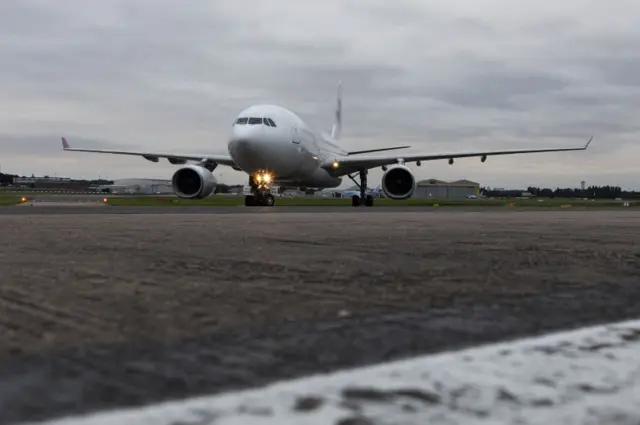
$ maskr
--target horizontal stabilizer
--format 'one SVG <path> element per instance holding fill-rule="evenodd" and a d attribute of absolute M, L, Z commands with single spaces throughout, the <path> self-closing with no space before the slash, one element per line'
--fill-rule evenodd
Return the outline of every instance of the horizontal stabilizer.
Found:
<path fill-rule="evenodd" d="M 348 152 L 348 155 L 354 155 L 368 153 L 386 151 L 402 149 L 406 149 L 412 146 L 398 146 L 396 147 L 392 147 L 376 149 L 365 150 L 355 151 Z"/>

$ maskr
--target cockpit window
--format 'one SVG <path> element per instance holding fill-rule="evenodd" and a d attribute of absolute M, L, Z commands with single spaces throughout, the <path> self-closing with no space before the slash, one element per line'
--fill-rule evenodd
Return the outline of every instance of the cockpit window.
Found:
<path fill-rule="evenodd" d="M 242 118 L 238 118 L 234 124 L 239 125 L 246 125 L 244 124 L 255 125 L 262 124 L 273 127 L 277 127 L 275 123 L 272 119 L 268 118 L 248 117 L 240 117 Z"/>

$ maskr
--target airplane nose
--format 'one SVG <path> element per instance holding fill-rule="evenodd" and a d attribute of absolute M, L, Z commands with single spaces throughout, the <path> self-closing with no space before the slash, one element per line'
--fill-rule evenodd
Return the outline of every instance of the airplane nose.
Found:
<path fill-rule="evenodd" d="M 255 126 L 243 125 L 234 127 L 233 132 L 232 139 L 238 141 L 242 143 L 255 143 L 261 139 L 262 133 L 260 126 Z"/>
<path fill-rule="evenodd" d="M 291 175 L 290 146 L 282 143 L 267 130 L 261 129 L 257 126 L 246 126 L 238 125 L 233 131 L 231 139 L 228 145 L 228 149 L 231 156 L 238 167 L 249 174 L 267 172 L 274 176 Z"/>
<path fill-rule="evenodd" d="M 232 155 L 245 155 L 251 152 L 258 150 L 263 143 L 263 138 L 260 129 L 256 126 L 238 126 L 233 129 L 232 136 L 229 145 L 229 149 Z"/>

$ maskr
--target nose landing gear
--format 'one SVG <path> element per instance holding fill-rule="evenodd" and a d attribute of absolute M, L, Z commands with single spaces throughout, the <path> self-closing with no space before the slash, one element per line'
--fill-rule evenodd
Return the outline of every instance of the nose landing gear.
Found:
<path fill-rule="evenodd" d="M 270 193 L 255 193 L 257 194 L 245 196 L 245 206 L 267 206 L 271 207 L 275 205 L 275 197 Z"/>
<path fill-rule="evenodd" d="M 268 193 L 269 194 L 257 193 L 259 194 L 245 196 L 245 206 L 267 206 L 271 207 L 275 205 L 275 198 L 272 194 Z"/>
<path fill-rule="evenodd" d="M 262 178 L 258 179 L 258 182 L 253 176 L 249 176 L 249 185 L 251 189 L 252 194 L 245 196 L 245 206 L 264 206 L 273 207 L 275 204 L 275 198 L 270 191 L 269 182 L 263 181 L 266 179 Z"/>

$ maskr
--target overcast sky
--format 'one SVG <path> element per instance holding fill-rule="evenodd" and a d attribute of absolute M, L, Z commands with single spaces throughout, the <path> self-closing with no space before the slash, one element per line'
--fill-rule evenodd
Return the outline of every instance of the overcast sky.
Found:
<path fill-rule="evenodd" d="M 408 143 L 414 152 L 580 146 L 593 134 L 595 139 L 588 151 L 490 158 L 483 164 L 477 159 L 430 162 L 414 168 L 419 178 L 459 179 L 466 178 L 491 186 L 515 188 L 529 184 L 545 186 L 578 186 L 583 179 L 589 184 L 616 184 L 640 190 L 640 3 L 635 0 L 565 0 L 558 2 L 515 2 L 511 0 L 325 0 L 318 2 L 279 0 L 244 2 L 225 0 L 1 0 L 0 9 L 0 171 L 21 174 L 119 178 L 142 177 L 169 178 L 176 168 L 164 162 L 155 164 L 136 157 L 60 152 L 60 135 L 65 135 L 73 146 L 189 152 L 226 153 L 226 142 L 232 121 L 239 111 L 250 104 L 268 102 L 290 107 L 323 131 L 331 128 L 337 79 L 344 80 L 343 143 L 352 150 Z M 245 182 L 246 175 L 220 166 L 215 174 L 227 183 Z"/>

